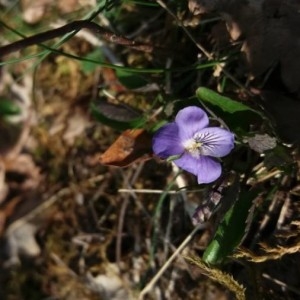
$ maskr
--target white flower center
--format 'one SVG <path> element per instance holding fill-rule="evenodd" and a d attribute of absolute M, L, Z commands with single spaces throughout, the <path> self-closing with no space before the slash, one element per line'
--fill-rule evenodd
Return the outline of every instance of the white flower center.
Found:
<path fill-rule="evenodd" d="M 213 149 L 217 144 L 218 142 L 216 138 L 212 133 L 207 132 L 204 132 L 200 133 L 195 133 L 193 137 L 193 138 L 186 140 L 183 144 L 184 149 L 193 156 L 193 157 L 198 158 L 202 155 L 206 156 L 207 155 L 211 155 L 207 153 L 211 153 Z"/>
<path fill-rule="evenodd" d="M 203 144 L 203 143 L 198 140 L 194 138 L 191 138 L 183 143 L 184 149 L 192 155 L 193 157 L 198 158 L 199 158 L 202 153 L 201 148 Z"/>

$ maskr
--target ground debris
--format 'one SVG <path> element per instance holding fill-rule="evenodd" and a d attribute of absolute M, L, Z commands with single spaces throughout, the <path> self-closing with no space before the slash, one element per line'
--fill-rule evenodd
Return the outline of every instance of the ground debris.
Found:
<path fill-rule="evenodd" d="M 298 72 L 300 65 L 300 61 L 298 58 L 300 55 L 300 34 L 298 29 L 300 26 L 300 21 L 298 12 L 300 7 L 299 1 L 291 0 L 280 1 L 274 0 L 239 1 L 233 0 L 229 1 L 223 0 L 208 1 L 202 0 L 190 0 L 189 7 L 191 12 L 197 14 L 209 13 L 213 11 L 219 13 L 225 21 L 228 31 L 233 42 L 239 40 L 243 43 L 241 49 L 244 53 L 252 75 L 256 77 L 261 75 L 271 68 L 279 65 L 281 72 L 281 78 L 284 84 L 289 91 L 299 93 L 300 82 Z"/>

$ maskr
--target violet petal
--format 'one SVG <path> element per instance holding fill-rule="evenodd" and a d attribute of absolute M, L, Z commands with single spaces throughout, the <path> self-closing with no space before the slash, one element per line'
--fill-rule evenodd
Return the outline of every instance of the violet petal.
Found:
<path fill-rule="evenodd" d="M 158 156 L 165 159 L 171 156 L 175 155 L 179 155 L 183 153 L 184 149 L 179 139 L 178 132 L 178 127 L 176 123 L 172 122 L 167 124 L 162 127 L 155 133 L 153 137 L 152 144 L 153 152 Z"/>
<path fill-rule="evenodd" d="M 201 108 L 194 106 L 189 106 L 179 111 L 175 119 L 175 123 L 178 125 L 179 129 L 179 136 L 182 142 L 189 139 L 193 137 L 195 133 L 204 128 L 208 126 L 209 122 L 208 116 L 207 115 Z"/>
<path fill-rule="evenodd" d="M 194 135 L 194 139 L 202 144 L 200 151 L 201 155 L 208 156 L 218 157 L 222 157 L 228 154 L 234 147 L 234 134 L 229 131 L 221 128 L 215 127 L 208 127 L 210 128 L 205 128 L 201 130 Z"/>
<path fill-rule="evenodd" d="M 219 178 L 222 172 L 221 163 L 216 160 L 210 157 L 202 156 L 199 160 L 199 166 L 197 179 L 199 184 L 204 183 L 209 183 L 214 181 L 218 178 Z"/>
<path fill-rule="evenodd" d="M 217 161 L 210 157 L 201 156 L 200 158 L 196 158 L 187 153 L 184 153 L 181 158 L 178 159 L 173 162 L 179 167 L 197 176 L 198 182 L 199 184 L 212 182 L 218 178 L 221 174 L 221 164 Z"/>

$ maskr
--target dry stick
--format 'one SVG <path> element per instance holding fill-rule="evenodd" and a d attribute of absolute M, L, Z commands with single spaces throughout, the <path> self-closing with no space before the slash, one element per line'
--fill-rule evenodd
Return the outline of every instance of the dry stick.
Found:
<path fill-rule="evenodd" d="M 11 223 L 6 230 L 6 235 L 7 235 L 30 221 L 36 217 L 41 213 L 50 207 L 57 201 L 62 198 L 62 197 L 71 195 L 74 191 L 70 185 L 69 187 L 63 188 L 33 209 L 27 214 Z M 102 181 L 103 181 L 104 177 L 103 175 L 100 175 L 93 177 L 83 181 L 83 182 L 79 184 L 84 186 L 89 185 L 93 185 Z"/>
<path fill-rule="evenodd" d="M 272 277 L 265 273 L 263 273 L 262 276 L 267 279 L 275 283 L 276 284 L 277 284 L 283 288 L 287 289 L 293 292 L 298 295 L 300 295 L 300 290 L 298 288 L 291 286 L 290 286 L 282 281 L 279 280 Z"/>
<path fill-rule="evenodd" d="M 116 252 L 116 261 L 117 265 L 121 270 L 121 251 L 122 245 L 123 231 L 125 216 L 127 208 L 129 204 L 129 195 L 127 195 L 124 197 L 124 201 L 122 201 L 117 227 L 116 246 L 115 250 Z"/>
<path fill-rule="evenodd" d="M 0 47 L 0 57 L 4 56 L 13 52 L 15 52 L 33 45 L 41 44 L 47 41 L 66 34 L 73 31 L 78 31 L 84 28 L 88 29 L 100 36 L 104 39 L 110 42 L 126 46 L 138 50 L 146 52 L 150 52 L 154 49 L 151 45 L 139 44 L 134 41 L 128 39 L 121 36 L 115 34 L 105 29 L 96 23 L 85 20 L 81 20 L 77 21 L 74 21 L 64 26 L 37 34 L 23 39 L 7 45 Z"/>
<path fill-rule="evenodd" d="M 118 266 L 120 267 L 121 257 L 122 239 L 124 223 L 126 211 L 130 201 L 130 195 L 125 195 L 124 200 L 122 203 L 121 207 L 120 212 L 117 229 L 116 246 L 116 261 Z M 143 168 L 144 164 L 145 163 L 140 163 L 137 168 L 133 174 L 131 172 L 128 174 L 124 175 L 124 184 L 126 184 L 130 189 L 132 185 L 134 185 L 139 176 L 139 175 Z M 137 197 L 132 193 L 131 192 L 131 196 L 136 200 Z M 132 174 L 132 177 L 130 181 L 128 177 L 131 177 Z"/>
<path fill-rule="evenodd" d="M 146 286 L 141 292 L 139 296 L 139 300 L 142 300 L 145 295 L 150 291 L 162 275 L 175 259 L 180 253 L 187 245 L 192 239 L 195 233 L 199 230 L 200 226 L 201 225 L 197 226 L 193 229 L 193 230 L 186 238 L 176 250 L 170 257 L 158 272 Z"/>
<path fill-rule="evenodd" d="M 121 193 L 135 193 L 152 194 L 161 194 L 165 193 L 170 194 L 176 194 L 180 193 L 176 190 L 172 190 L 168 191 L 155 189 L 151 190 L 152 189 L 127 189 L 121 188 L 123 189 L 118 189 L 118 192 Z M 193 192 L 192 190 L 191 192 Z"/>
<path fill-rule="evenodd" d="M 164 2 L 160 0 L 156 0 L 157 3 L 169 13 L 183 30 L 190 39 L 203 53 L 209 60 L 213 60 L 214 59 L 213 55 L 206 50 L 201 44 L 197 42 L 193 36 L 178 17 L 168 8 Z M 239 87 L 249 95 L 252 96 L 254 95 L 242 84 L 227 71 L 226 71 L 222 65 L 223 64 L 217 64 L 217 66 L 221 68 L 222 72 L 229 78 Z"/>

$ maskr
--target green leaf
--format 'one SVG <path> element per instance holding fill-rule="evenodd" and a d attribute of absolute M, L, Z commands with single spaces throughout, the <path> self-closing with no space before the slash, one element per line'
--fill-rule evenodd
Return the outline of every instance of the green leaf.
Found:
<path fill-rule="evenodd" d="M 106 102 L 107 101 L 101 101 L 97 103 L 92 103 L 90 107 L 92 115 L 100 122 L 113 128 L 120 130 L 135 128 L 141 128 L 145 124 L 146 120 L 145 118 L 132 108 L 126 105 L 118 105 Z"/>
<path fill-rule="evenodd" d="M 21 110 L 19 106 L 12 101 L 4 98 L 0 98 L 0 117 L 4 117 L 8 116 L 17 115 L 21 113 Z"/>
<path fill-rule="evenodd" d="M 169 162 L 170 162 L 178 159 L 184 154 L 180 154 L 178 155 L 174 155 L 170 156 L 165 160 Z"/>
<path fill-rule="evenodd" d="M 104 59 L 103 54 L 100 48 L 96 48 L 95 50 L 87 54 L 84 58 L 89 60 L 102 62 Z M 99 64 L 93 63 L 90 61 L 81 60 L 81 67 L 82 71 L 86 74 L 92 73 L 98 66 L 99 68 Z"/>
<path fill-rule="evenodd" d="M 205 251 L 203 255 L 203 259 L 206 263 L 214 265 L 217 264 L 221 264 L 228 256 L 232 254 L 235 249 L 241 242 L 245 233 L 247 226 L 247 220 L 249 215 L 249 211 L 252 205 L 253 201 L 257 196 L 259 192 L 258 190 L 247 191 L 243 190 L 238 194 L 238 199 L 232 207 L 228 210 L 220 224 L 213 239 L 208 246 Z"/>
<path fill-rule="evenodd" d="M 207 106 L 215 115 L 223 120 L 235 134 L 243 136 L 244 134 L 249 133 L 250 124 L 257 124 L 261 123 L 264 118 L 263 114 L 255 110 L 244 104 L 224 96 L 222 96 L 217 93 L 206 88 L 201 87 L 196 90 L 196 95 L 201 104 Z"/>
<path fill-rule="evenodd" d="M 137 89 L 142 87 L 148 84 L 148 82 L 141 76 L 137 74 L 123 70 L 116 70 L 116 75 L 122 85 L 123 85 L 129 89 Z"/>
<path fill-rule="evenodd" d="M 161 120 L 163 121 L 159 121 L 159 122 L 154 124 L 149 130 L 151 133 L 154 133 L 163 126 L 167 124 L 168 122 L 165 120 Z"/>
<path fill-rule="evenodd" d="M 197 89 L 196 93 L 197 97 L 204 101 L 217 106 L 223 110 L 225 112 L 230 113 L 234 113 L 244 111 L 251 111 L 260 114 L 259 112 L 255 110 L 244 104 L 221 95 L 209 89 L 202 87 L 201 87 Z"/>

